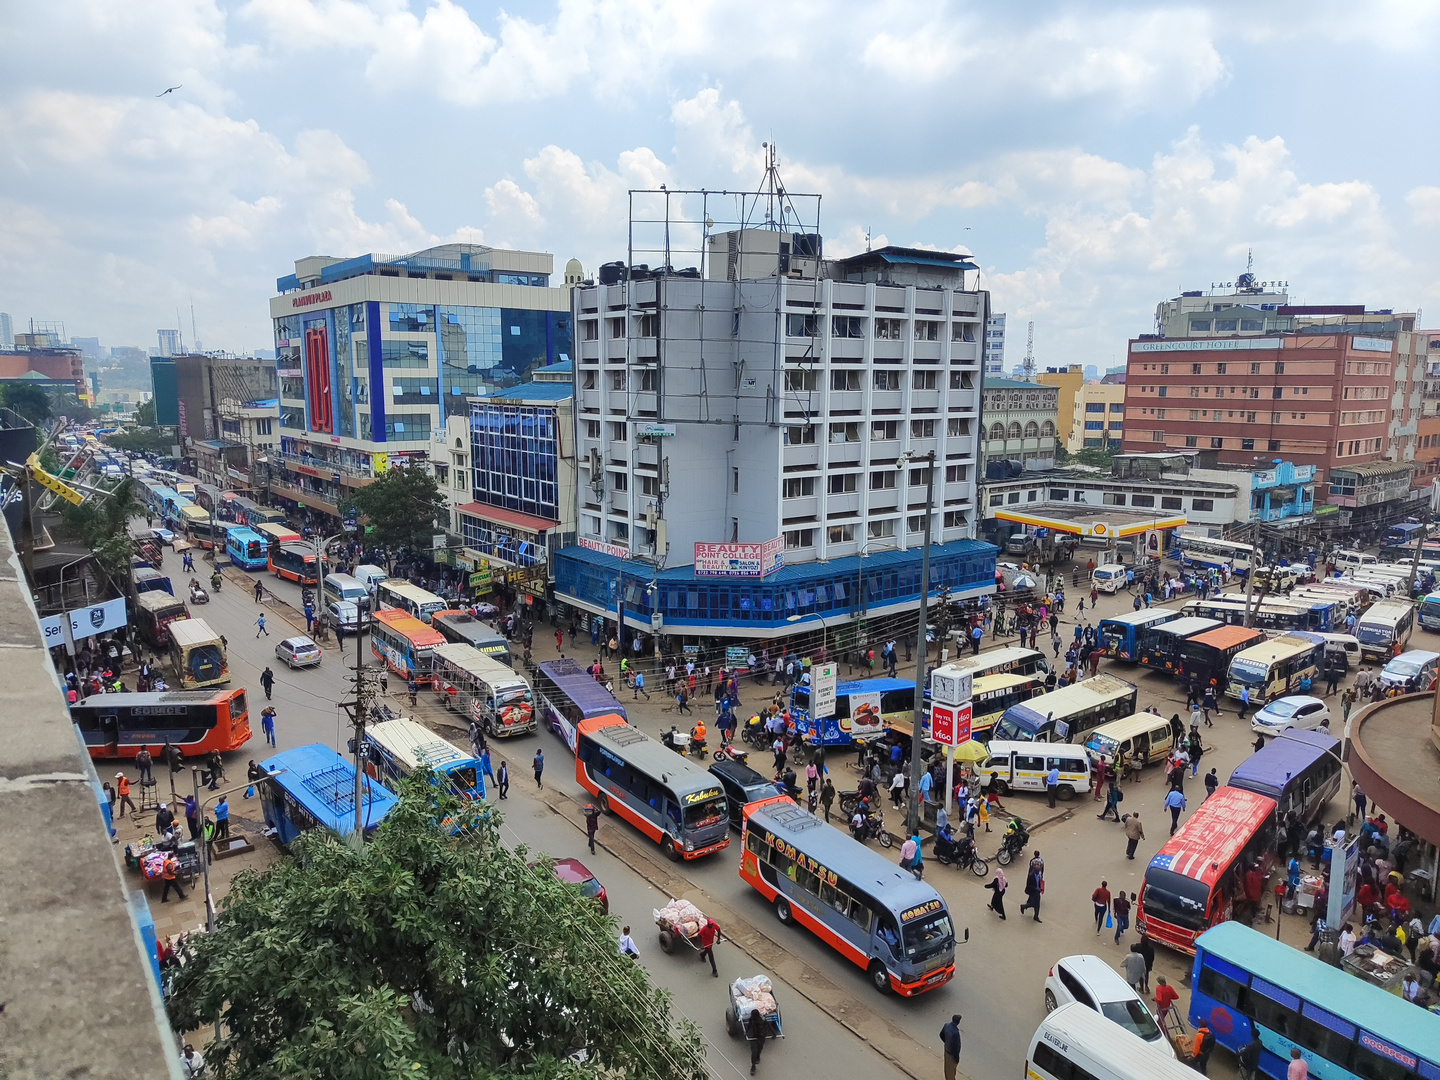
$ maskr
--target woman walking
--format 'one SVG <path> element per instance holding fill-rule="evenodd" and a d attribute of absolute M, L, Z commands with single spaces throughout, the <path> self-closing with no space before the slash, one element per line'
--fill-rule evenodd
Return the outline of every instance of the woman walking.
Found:
<path fill-rule="evenodd" d="M 1003 897 L 1009 885 L 1003 870 L 998 868 L 994 877 L 985 887 L 993 892 L 992 899 L 989 904 L 989 909 L 997 913 L 1002 920 L 1006 919 L 1004 908 Z"/>

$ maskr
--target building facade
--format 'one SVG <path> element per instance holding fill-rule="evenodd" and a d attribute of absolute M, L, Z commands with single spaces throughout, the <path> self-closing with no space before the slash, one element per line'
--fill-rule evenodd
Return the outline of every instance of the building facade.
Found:
<path fill-rule="evenodd" d="M 1101 382 L 1085 382 L 1080 389 L 1066 445 L 1071 452 L 1094 448 L 1120 451 L 1124 436 L 1125 387 L 1123 382 Z"/>
<path fill-rule="evenodd" d="M 52 334 L 15 334 L 15 342 L 10 348 L 0 349 L 0 381 L 12 381 L 31 376 L 39 376 L 63 387 L 79 397 L 88 393 L 82 350 L 59 343 Z"/>
<path fill-rule="evenodd" d="M 993 313 L 986 319 L 983 364 L 986 377 L 1003 375 L 1004 367 L 1006 324 L 1006 313 Z"/>
<path fill-rule="evenodd" d="M 1034 376 L 1035 381 L 1044 385 L 1056 387 L 1059 391 L 1057 402 L 1056 432 L 1059 445 L 1066 445 L 1066 440 L 1074 424 L 1081 388 L 1086 384 L 1082 365 L 1069 365 L 1065 367 L 1049 367 Z"/>
<path fill-rule="evenodd" d="M 1025 470 L 1048 470 L 1054 467 L 1060 392 L 1059 387 L 1002 378 L 987 378 L 984 385 L 983 423 L 985 427 L 984 460 L 987 477 L 992 462 L 1008 461 L 1021 463 Z"/>
<path fill-rule="evenodd" d="M 271 299 L 280 383 L 279 452 L 272 456 L 270 491 L 281 499 L 333 516 L 349 490 L 364 485 L 393 465 L 428 463 L 433 454 L 445 449 L 448 418 L 470 416 L 469 398 L 520 383 L 531 370 L 568 358 L 572 347 L 567 289 L 551 288 L 552 255 L 452 243 L 399 257 L 371 254 L 348 259 L 312 257 L 296 261 L 296 273 L 277 280 L 278 295 Z"/>
<path fill-rule="evenodd" d="M 903 609 L 918 599 L 929 453 L 935 453 L 931 589 L 944 585 L 958 598 L 993 589 L 993 548 L 973 540 L 980 384 L 988 293 L 964 288 L 971 262 L 943 253 L 889 247 L 835 262 L 820 259 L 820 236 L 746 229 L 712 236 L 706 271 L 655 276 L 620 271 L 574 291 L 578 547 L 561 550 L 555 560 L 555 596 L 594 614 L 614 613 L 622 598 L 628 625 L 680 634 L 761 637 L 790 633 L 789 622 L 824 626 Z"/>

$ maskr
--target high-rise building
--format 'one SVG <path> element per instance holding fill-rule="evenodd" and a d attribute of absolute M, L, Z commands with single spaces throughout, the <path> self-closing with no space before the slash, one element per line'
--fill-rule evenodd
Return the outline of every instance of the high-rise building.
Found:
<path fill-rule="evenodd" d="M 426 464 L 446 446 L 448 417 L 469 417 L 469 398 L 519 384 L 530 371 L 570 358 L 571 338 L 568 290 L 550 287 L 552 255 L 450 243 L 399 257 L 369 254 L 347 259 L 314 256 L 296 261 L 295 273 L 277 280 L 278 295 L 270 300 L 280 376 L 279 453 L 272 456 L 271 493 L 333 516 L 348 489 L 362 486 L 394 464 Z"/>
<path fill-rule="evenodd" d="M 578 545 L 555 556 L 555 596 L 593 614 L 614 616 L 622 602 L 629 627 L 685 636 L 770 637 L 805 628 L 836 636 L 844 624 L 912 611 L 919 595 L 929 452 L 935 455 L 930 592 L 944 586 L 957 600 L 993 590 L 994 549 L 974 537 L 980 384 L 989 293 L 965 288 L 966 258 L 934 251 L 889 247 L 834 261 L 823 260 L 819 234 L 739 227 L 710 234 L 703 271 L 653 271 L 607 263 L 595 284 L 575 289 Z"/>
<path fill-rule="evenodd" d="M 984 356 L 984 371 L 986 375 L 1002 375 L 1004 367 L 1006 313 L 993 313 L 987 317 L 985 325 Z"/>
<path fill-rule="evenodd" d="M 1101 382 L 1085 382 L 1079 389 L 1066 445 L 1070 452 L 1097 448 L 1120 451 L 1124 434 L 1125 387 L 1123 383 Z"/>
<path fill-rule="evenodd" d="M 0 312 L 0 347 L 9 347 L 14 345 L 14 337 L 12 317 L 9 313 Z"/>
<path fill-rule="evenodd" d="M 180 340 L 180 331 L 176 329 L 161 329 L 157 331 L 158 343 L 158 354 L 162 359 L 179 355 L 182 351 Z"/>

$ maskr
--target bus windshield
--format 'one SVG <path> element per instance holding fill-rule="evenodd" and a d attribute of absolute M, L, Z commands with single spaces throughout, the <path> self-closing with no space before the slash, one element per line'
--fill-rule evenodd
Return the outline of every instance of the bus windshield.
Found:
<path fill-rule="evenodd" d="M 1111 759 L 1119 752 L 1120 746 L 1119 741 L 1107 735 L 1095 734 L 1086 744 L 1087 748 L 1094 751 L 1098 754 Z"/>
<path fill-rule="evenodd" d="M 685 807 L 684 824 L 690 828 L 701 828 L 714 825 L 722 821 L 728 822 L 728 807 L 725 796 L 718 794 L 702 802 Z"/>
<path fill-rule="evenodd" d="M 1204 883 L 1169 870 L 1151 866 L 1145 874 L 1145 902 L 1147 912 L 1177 926 L 1196 931 L 1204 928 L 1210 888 Z"/>
<path fill-rule="evenodd" d="M 921 961 L 953 947 L 954 941 L 953 925 L 948 912 L 942 912 L 926 920 L 905 925 L 902 930 L 903 942 L 906 957 L 912 960 Z"/>
<path fill-rule="evenodd" d="M 1253 660 L 1237 658 L 1231 664 L 1230 675 L 1233 680 L 1249 686 L 1260 686 L 1266 683 L 1270 667 Z"/>
<path fill-rule="evenodd" d="M 1362 622 L 1358 626 L 1356 635 L 1361 644 L 1378 645 L 1384 645 L 1393 641 L 1395 632 L 1393 627 L 1374 624 L 1368 624 Z"/>
<path fill-rule="evenodd" d="M 530 703 L 532 699 L 530 687 L 520 686 L 497 694 L 499 706 Z"/>

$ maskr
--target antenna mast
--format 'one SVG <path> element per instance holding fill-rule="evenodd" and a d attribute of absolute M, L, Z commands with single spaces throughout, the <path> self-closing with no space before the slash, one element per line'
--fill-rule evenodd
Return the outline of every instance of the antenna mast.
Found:
<path fill-rule="evenodd" d="M 1026 352 L 1022 367 L 1023 378 L 1028 381 L 1034 377 L 1036 367 L 1033 352 L 1034 330 L 1034 322 L 1030 320 L 1028 324 Z"/>

